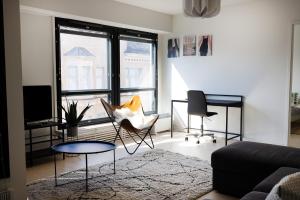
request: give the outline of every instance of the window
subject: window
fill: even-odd
[[[99,98],[103,98],[111,103],[117,105],[127,100],[133,95],[140,95],[142,99],[145,112],[154,113],[157,111],[157,76],[156,78],[157,71],[156,56],[157,38],[156,34],[142,32],[95,24],[59,18],[56,18],[56,36],[57,74],[57,88],[58,118],[64,117],[59,105],[66,106],[66,101],[78,101],[78,108],[82,108],[88,104],[93,106],[88,110],[84,118],[85,124],[90,124],[99,123],[107,121],[107,117]]]
[[[110,76],[106,76],[105,74],[109,73],[110,69],[108,53],[109,40],[108,35],[101,32],[98,33],[94,31],[90,32],[84,30],[78,29],[74,30],[66,27],[60,27],[60,41],[61,79],[61,87],[62,91],[83,90],[89,90],[110,89]],[[96,71],[100,68],[104,69],[101,75],[102,77],[97,76]],[[97,85],[96,82],[97,79],[101,79],[105,84]]]
[[[146,39],[136,38],[125,36],[121,36],[120,45],[120,88],[121,102],[127,101],[132,95],[137,95],[141,96],[142,101],[145,112],[156,112],[156,103],[155,99],[156,93],[156,69],[155,46],[151,40]]]
[[[111,68],[109,59],[109,51],[110,41],[109,34],[104,32],[77,28],[69,26],[57,25],[59,30],[58,35],[59,40],[60,62],[57,71],[62,73],[57,75],[60,79],[57,90],[58,91],[58,103],[66,108],[66,101],[78,101],[78,109],[80,110],[89,104],[93,106],[88,110],[83,120],[90,121],[96,120],[105,117],[105,113],[99,100],[101,97],[109,101],[112,93],[110,86],[110,74]],[[58,115],[63,118],[62,111],[58,108]]]

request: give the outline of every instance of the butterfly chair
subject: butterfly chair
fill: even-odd
[[[119,138],[128,154],[132,155],[136,152],[143,142],[147,145],[152,149],[154,148],[154,144],[150,132],[154,124],[155,124],[159,117],[158,115],[144,116],[143,108],[140,102],[140,96],[134,96],[130,101],[120,106],[115,106],[111,105],[101,98],[101,101],[110,120],[111,121],[116,132],[116,135],[114,139],[114,143],[116,142],[117,138]],[[133,140],[136,145],[133,151],[129,151],[129,150],[120,134],[122,129],[126,131],[129,137]],[[142,118],[143,124],[135,125],[137,124],[132,122],[132,115],[137,118]],[[123,109],[126,109],[125,115],[122,116],[117,112]],[[152,144],[149,144],[145,139],[148,135]]]

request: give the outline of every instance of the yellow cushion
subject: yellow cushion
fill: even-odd
[[[139,96],[133,96],[129,101],[124,103],[124,104],[121,105],[122,108],[127,108],[131,110],[133,112],[137,112],[141,106],[141,100]]]

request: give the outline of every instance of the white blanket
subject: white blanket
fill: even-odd
[[[122,120],[127,119],[128,119],[133,126],[138,129],[143,129],[151,126],[152,123],[155,117],[155,115],[145,116],[141,108],[136,112],[131,111],[129,108],[123,108],[119,109],[116,109],[113,114],[115,114],[114,115],[116,122],[121,123]]]

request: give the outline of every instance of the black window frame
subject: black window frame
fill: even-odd
[[[155,101],[154,111],[145,113],[148,114],[152,114],[157,113],[158,103],[158,70],[157,51],[158,35],[154,33],[150,33],[146,32],[128,29],[110,26],[87,22],[79,21],[71,19],[61,18],[55,17],[55,40],[56,62],[56,72],[57,112],[57,116],[61,121],[62,117],[62,112],[61,108],[63,96],[73,96],[95,94],[110,94],[109,99],[113,105],[120,105],[120,99],[121,93],[127,92],[150,91],[148,90],[154,91],[154,95]],[[109,40],[109,47],[108,60],[110,64],[111,75],[110,79],[111,83],[110,85],[110,89],[90,90],[62,91],[61,84],[61,63],[60,40],[60,32],[61,34],[60,26],[87,30],[107,33]],[[126,36],[126,39],[131,38],[130,40],[144,42],[144,41],[151,42],[153,46],[153,53],[155,69],[154,79],[155,79],[155,88],[120,88],[120,40],[124,37],[122,36]],[[83,121],[78,125],[82,126],[105,123],[105,122],[109,122],[109,117],[104,118],[92,119]],[[95,36],[88,33],[84,33],[70,30],[71,34],[77,32],[78,34],[82,34],[90,36]],[[69,32],[65,30],[62,32]]]
[[[0,179],[7,178],[11,177],[10,176],[9,151],[8,125],[7,112],[6,79],[6,73],[5,66],[6,68],[5,58],[5,54],[4,33],[4,28],[3,7],[3,1],[1,1],[0,4],[1,13],[0,16]]]

